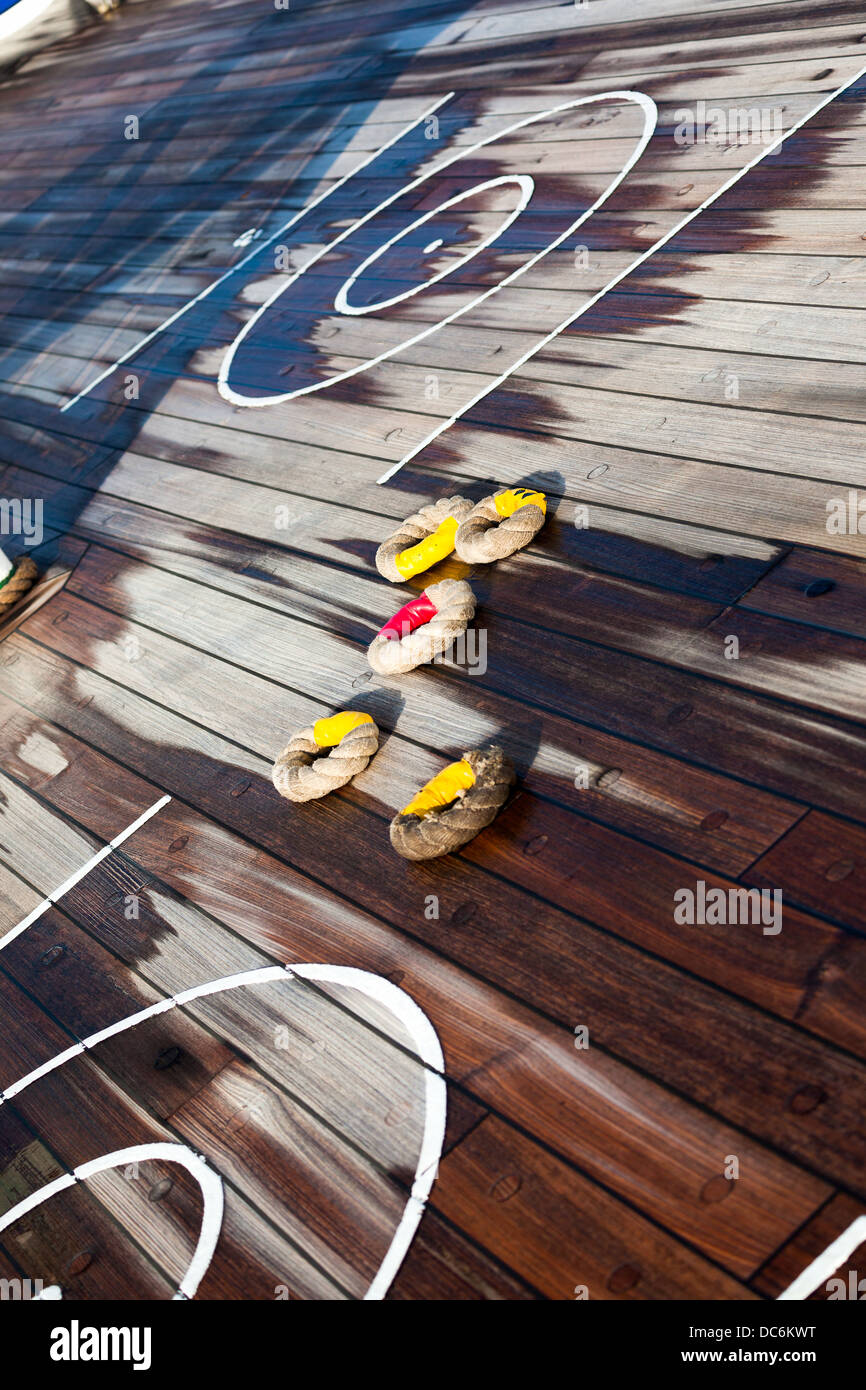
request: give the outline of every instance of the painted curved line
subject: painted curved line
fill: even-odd
[[[192,308],[203,301],[231,277],[281,237],[316,207],[320,205],[361,172],[379,156],[401,140],[454,96],[454,92],[448,92],[430,105],[376,150],[371,151],[352,169],[294,213],[273,233],[263,241],[256,244],[250,252],[140,339],[59,408],[61,414],[66,412],[112,374],[117,367],[128,361],[186,314]]]
[[[425,1119],[423,1136],[410,1196],[390,1246],[365,1296],[365,1300],[381,1300],[387,1292],[402,1263],[417,1229],[436,1176],[444,1142],[447,1104],[447,1091],[444,1075],[445,1062],[439,1038],[429,1018],[407,993],[383,977],[354,968],[325,965],[297,965],[292,967],[292,973],[307,979],[348,985],[383,1005],[404,1025],[424,1066],[425,1088]]]
[[[202,1193],[203,1209],[199,1237],[191,1260],[174,1296],[175,1300],[193,1298],[212,1260],[223,1221],[224,1199],[222,1180],[203,1159],[182,1143],[156,1142],[126,1148],[89,1161],[49,1183],[17,1204],[0,1217],[0,1234],[8,1227],[58,1194],[95,1174],[150,1159],[182,1164],[197,1182]],[[62,1297],[58,1286],[52,1285],[38,1296],[42,1300]]]
[[[426,173],[418,176],[354,222],[330,242],[316,252],[263,302],[229,345],[221,364],[217,384],[223,398],[236,405],[258,408],[275,405],[331,387],[375,366],[422,341],[471,311],[526,273],[544,257],[564,242],[603,205],[628,175],[641,157],[656,128],[659,114],[655,102],[645,94],[628,90],[617,90],[573,99],[524,118],[441,161]],[[434,324],[372,358],[322,381],[274,395],[246,396],[230,387],[228,378],[237,350],[263,316],[297,280],[337,246],[397,200],[461,160],[517,131],[562,112],[609,100],[635,103],[644,113],[643,130],[631,155],[603,192],[563,233],[501,280]]]
[[[444,1139],[447,1099],[442,1048],[432,1023],[408,994],[380,976],[358,969],[320,964],[305,964],[290,966],[268,966],[211,981],[176,994],[88,1036],[0,1092],[0,1106],[70,1060],[153,1017],[202,998],[251,985],[286,981],[297,978],[349,986],[385,1007],[406,1028],[425,1069],[425,1124],[413,1182],[402,1216],[384,1258],[364,1296],[365,1300],[382,1300],[398,1271],[422,1216],[436,1173]],[[84,1164],[18,1205],[0,1221],[0,1233],[14,1212],[21,1216],[48,1197],[104,1166],[117,1166],[99,1159]],[[203,1219],[202,1237],[184,1284],[197,1287],[211,1260],[219,1231],[205,1230]],[[197,1257],[206,1252],[205,1235],[214,1241],[204,1264]],[[191,1155],[217,1182],[221,1181],[199,1156]],[[192,1297],[182,1283],[177,1296]],[[154,1150],[159,1145],[143,1146]]]
[[[342,285],[335,298],[334,307],[338,312],[348,315],[361,316],[387,308],[412,296],[455,273],[487,248],[504,233],[528,205],[535,187],[535,180],[530,175],[504,175],[484,181],[442,203],[396,234],[367,257]],[[348,301],[348,292],[369,267],[418,227],[423,225],[452,207],[487,189],[507,184],[517,184],[521,190],[519,202],[498,228],[467,253],[452,264],[424,281],[397,295],[366,306],[353,306]]]

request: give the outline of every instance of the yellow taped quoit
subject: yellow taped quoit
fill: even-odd
[[[317,720],[313,727],[314,739],[319,748],[337,746],[349,732],[366,723],[373,723],[372,717],[367,714],[350,711],[346,711],[334,715],[328,718]]]
[[[456,799],[460,792],[470,789],[475,783],[475,775],[469,763],[464,760],[450,764],[425,785],[403,810],[400,814],[407,815],[412,814],[422,817],[449,804]]]
[[[434,532],[415,545],[399,553],[393,562],[403,578],[407,579],[429,568],[453,552],[458,523],[454,517],[447,517]]]
[[[526,489],[511,489],[494,496],[494,503],[497,511],[502,518],[508,518],[524,506],[533,504],[539,506],[546,516],[546,498],[544,493]]]

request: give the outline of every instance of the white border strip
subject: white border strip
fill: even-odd
[[[805,1300],[832,1276],[858,1247],[866,1241],[866,1215],[860,1215],[823,1251],[819,1254],[779,1296],[776,1301],[786,1301]]]
[[[52,6],[53,0],[18,0],[14,5],[0,16],[0,43],[22,29],[35,22]]]
[[[72,875],[10,931],[0,937],[0,951],[7,946],[74,887],[94,868],[167,804],[172,800],[171,796],[165,795],[128,827],[106,845],[83,866]]]

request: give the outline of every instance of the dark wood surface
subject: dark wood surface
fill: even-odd
[[[591,4],[319,0],[272,12],[248,1],[133,0],[108,19],[41,52],[0,82],[0,494],[44,503],[44,540],[35,552],[51,596],[0,631],[0,935],[166,792],[172,801],[0,954],[0,1091],[81,1039],[196,984],[266,965],[322,962],[380,974],[416,999],[442,1040],[448,1101],[445,1147],[426,1214],[388,1296],[395,1299],[773,1299],[866,1207],[863,1120],[866,1079],[866,527],[830,534],[826,505],[863,485],[866,139],[862,81],[849,88],[381,487],[376,478],[746,165],[754,145],[675,142],[683,107],[778,109],[787,130],[863,66],[863,17],[854,3],[591,0]],[[425,1071],[403,1026],[356,992],[297,980],[194,1001],[103,1042],[0,1105],[0,1212],[86,1160],[147,1141],[187,1143],[223,1175],[227,1210],[200,1298],[362,1298],[381,1263],[410,1192],[424,1124]],[[635,171],[569,242],[463,318],[336,387],[256,410],[221,398],[215,381],[226,346],[284,274],[263,251],[66,411],[63,403],[251,251],[236,240],[257,227],[266,239],[450,90],[437,141],[401,139],[286,232],[292,268],[441,157],[576,96],[627,88],[653,96],[660,123]],[[504,137],[379,214],[286,291],[239,351],[231,384],[254,394],[283,392],[356,366],[431,326],[548,244],[621,168],[641,128],[633,107],[617,100]],[[548,491],[549,521],[532,548],[494,567],[443,566],[472,580],[487,657],[484,673],[447,663],[383,681],[366,664],[369,639],[407,596],[376,574],[374,550],[407,513],[437,496],[529,482]],[[184,1168],[153,1159],[79,1183],[1,1235],[0,1278],[42,1278],[80,1299],[170,1297],[187,1267],[201,1223],[200,1190]],[[331,306],[342,279],[390,235],[481,179],[532,173],[534,201],[499,243],[428,291],[367,316],[339,316]],[[390,850],[387,821],[444,762],[495,736],[515,760],[520,782],[497,822],[457,855],[413,866]],[[373,713],[384,739],[368,770],[327,800],[298,807],[278,800],[269,767],[292,731],[347,706]],[[677,923],[674,893],[697,884],[783,890],[783,929]],[[374,303],[422,280],[427,224],[358,282],[359,303]],[[493,231],[506,206],[492,189],[450,228],[461,246]]]

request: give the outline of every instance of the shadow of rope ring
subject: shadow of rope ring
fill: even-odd
[[[404,605],[375,636],[368,649],[367,656],[372,669],[382,675],[402,674],[430,661],[447,650],[466,629],[475,612],[476,600],[470,585],[463,580],[445,579],[429,586],[418,598]]]
[[[483,499],[460,524],[456,533],[455,546],[458,557],[466,563],[487,563],[507,557],[528,544],[540,530],[544,523],[546,514],[546,498],[544,493],[527,489],[503,489]]]
[[[7,579],[0,587],[0,617],[8,609],[14,606],[34,585],[38,576],[38,570],[34,561],[29,556],[25,556],[20,559]]]
[[[378,747],[379,730],[370,715],[352,711],[345,711],[321,720],[295,734],[276,760],[272,772],[272,781],[280,795],[292,801],[301,802],[319,798],[344,785],[365,768]],[[330,752],[321,757],[324,748],[330,748]]]
[[[390,823],[391,844],[402,857],[412,860],[425,860],[452,852],[468,842],[493,821],[506,799],[515,779],[513,766],[501,749],[497,746],[466,752],[460,762],[451,764],[430,781]]]
[[[434,565],[452,553],[458,526],[473,510],[472,501],[458,496],[440,499],[408,517],[394,533],[378,547],[375,559],[376,567],[385,578],[394,583],[404,581]]]

